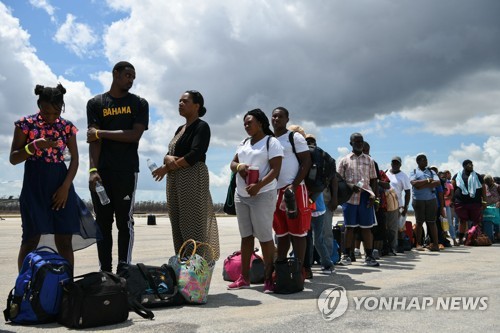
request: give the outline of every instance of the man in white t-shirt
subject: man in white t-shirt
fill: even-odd
[[[272,113],[272,124],[274,131],[276,137],[283,147],[284,155],[278,180],[278,199],[273,220],[273,228],[277,237],[277,261],[286,260],[291,241],[294,253],[303,265],[306,249],[306,239],[307,233],[310,228],[311,218],[311,211],[309,208],[309,202],[308,193],[304,183],[304,179],[307,175],[312,163],[308,146],[306,140],[301,134],[294,132],[293,137],[296,154],[294,153],[290,140],[290,132],[286,127],[289,120],[289,111],[283,107],[276,107]],[[287,189],[292,190],[295,195],[298,214],[296,218],[291,218],[287,216],[285,208],[282,204],[284,194]]]
[[[391,168],[386,173],[386,174],[390,180],[390,185],[397,195],[399,204],[399,209],[394,211],[386,212],[386,224],[388,235],[388,241],[391,249],[389,254],[395,255],[395,251],[397,250],[398,241],[399,221],[401,219],[405,219],[410,201],[411,195],[411,186],[409,176],[400,170],[402,163],[400,156],[394,156],[391,161]],[[403,196],[403,191],[404,193],[404,199]]]

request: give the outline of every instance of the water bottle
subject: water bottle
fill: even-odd
[[[317,170],[317,165],[315,164],[313,164],[310,169],[308,173],[308,179],[313,182],[316,180]]]
[[[110,200],[106,193],[105,189],[101,183],[100,182],[96,182],[96,192],[99,198],[102,205],[106,205],[110,203]]]
[[[148,167],[149,168],[151,172],[155,171],[158,167],[155,162],[150,159],[147,159],[147,163]]]
[[[288,218],[292,219],[297,218],[298,214],[297,210],[297,206],[294,192],[290,189],[286,189],[284,193],[284,198],[286,209],[286,213]]]
[[[364,182],[362,178],[361,180],[357,182],[356,186],[360,188],[364,188],[363,187]]]

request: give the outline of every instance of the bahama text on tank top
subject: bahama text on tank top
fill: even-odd
[[[131,114],[131,107],[129,106],[120,106],[122,107],[117,107],[103,108],[102,113],[103,111],[103,117],[120,115],[123,114]]]

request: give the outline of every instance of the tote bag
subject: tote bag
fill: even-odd
[[[215,257],[213,248],[207,243],[197,242],[193,239],[189,239],[183,243],[177,255],[170,258],[169,263],[173,268],[177,278],[178,290],[187,302],[193,304],[206,304],[207,298],[215,264]]]

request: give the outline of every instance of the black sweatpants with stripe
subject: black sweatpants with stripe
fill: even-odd
[[[112,272],[112,251],[113,245],[112,226],[115,218],[118,231],[118,263],[117,268],[119,269],[120,264],[130,264],[132,257],[132,253],[134,238],[134,225],[133,212],[138,173],[99,170],[100,175],[107,194],[110,199],[110,203],[102,206],[96,192],[91,192],[92,201],[96,215],[96,221],[101,230],[102,236],[102,240],[97,243],[99,261],[101,271]]]

